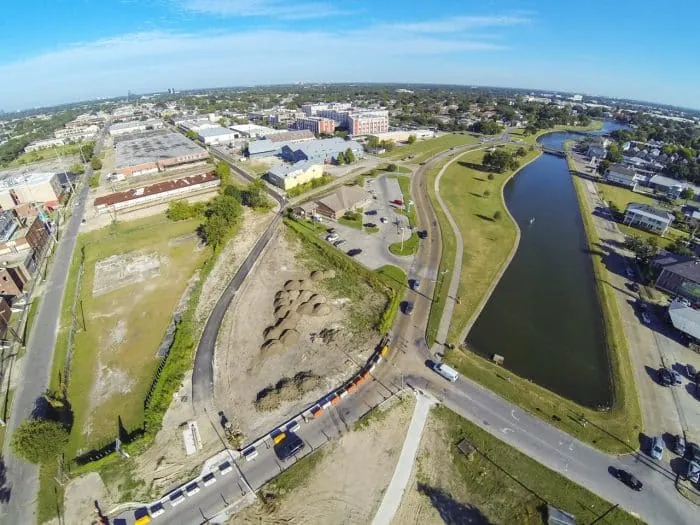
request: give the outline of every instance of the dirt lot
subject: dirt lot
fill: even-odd
[[[408,394],[403,400],[398,400],[361,430],[352,431],[343,435],[339,440],[330,442],[322,451],[323,456],[308,475],[300,480],[294,480],[295,484],[273,504],[267,507],[260,502],[233,517],[229,524],[236,525],[267,523],[330,525],[366,524],[371,522],[393,473],[411,417],[415,399]],[[262,488],[264,492],[271,488],[276,488],[274,480],[270,487]]]
[[[309,279],[311,270],[332,268],[312,256],[297,238],[281,233],[275,237],[237,296],[224,320],[217,344],[216,357],[215,397],[217,406],[248,439],[254,438],[298,412],[330,389],[340,385],[370,355],[378,341],[378,334],[371,328],[372,320],[381,314],[387,297],[341,272],[333,278],[315,281]],[[304,280],[302,295],[315,297],[310,301],[326,311],[326,315],[315,315],[311,312],[288,313],[295,318],[296,329],[291,342],[285,345],[264,346],[267,340],[286,337],[283,331],[266,332],[288,308],[276,300],[288,281]],[[300,373],[316,376],[298,382],[302,389],[287,388],[279,405],[267,403],[263,408],[255,405],[259,392],[277,385],[281,379],[293,377]],[[331,341],[322,337],[324,330],[336,332]]]
[[[104,514],[113,503],[105,486],[100,477],[97,473],[90,473],[69,483],[65,488],[65,502],[63,519],[63,523],[70,524],[74,523],[87,524],[98,524],[98,516],[95,502],[99,502],[100,508]],[[46,523],[46,525],[62,525],[58,518],[55,518]]]

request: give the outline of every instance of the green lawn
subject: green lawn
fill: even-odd
[[[394,164],[396,167],[395,171],[392,172],[388,170],[389,163],[385,163],[380,165],[375,168],[378,171],[385,171],[389,173],[411,173],[411,169],[405,166],[398,164]]]
[[[67,337],[81,251],[84,246],[85,261],[79,301],[83,303],[77,314],[81,325],[84,312],[86,330],[77,330],[74,339],[72,366],[68,392],[75,418],[67,453],[69,460],[82,450],[101,445],[114,437],[117,418],[130,430],[142,426],[144,416],[143,401],[159,360],[154,356],[176,307],[195,268],[203,262],[209,251],[198,247],[199,241],[195,233],[199,220],[175,222],[167,220],[163,214],[136,221],[123,223],[83,235],[79,238],[63,305],[62,317],[52,374],[52,387],[56,388],[65,363]],[[157,253],[160,258],[160,274],[145,282],[137,282],[98,296],[92,296],[96,262],[112,255],[130,252]],[[96,392],[96,383],[100,377],[105,388]]]
[[[337,220],[341,224],[357,229],[363,229],[363,209],[359,209],[349,213],[350,213],[349,217],[344,216]]]
[[[440,153],[453,147],[476,143],[479,139],[470,134],[448,134],[435,138],[423,140],[418,140],[412,144],[408,145],[397,146],[393,150],[382,155],[384,157],[394,160],[402,159],[412,155],[416,155],[410,162],[417,163],[422,162]]]
[[[416,523],[434,522],[432,517],[438,515],[438,509],[453,508],[456,516],[459,508],[475,507],[485,517],[482,522],[525,525],[545,524],[546,519],[541,507],[550,504],[574,515],[577,523],[587,524],[595,521],[600,525],[631,525],[643,523],[621,509],[614,509],[612,504],[518,451],[443,406],[431,410],[429,422],[417,462],[417,488],[422,495],[421,504],[416,510]],[[473,459],[469,459],[457,449],[456,445],[465,437],[475,448]]]
[[[80,143],[78,144],[70,144],[42,150],[22,153],[21,155],[7,165],[9,167],[19,166],[48,159],[55,160],[57,152],[62,157],[75,155],[79,155],[80,147],[86,143]]]
[[[413,232],[409,238],[402,243],[400,242],[394,243],[389,246],[389,250],[392,254],[400,256],[407,256],[416,254],[418,250],[419,246],[419,238],[416,232]]]
[[[398,180],[402,193],[403,201],[405,206],[411,199],[411,183],[412,179],[408,176],[397,176],[396,179]],[[407,213],[403,210],[402,210],[409,220],[409,224],[414,227],[417,223],[415,206],[411,206]]]

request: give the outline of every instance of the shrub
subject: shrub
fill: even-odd
[[[14,432],[11,443],[11,448],[17,455],[34,464],[45,463],[58,457],[63,451],[69,439],[68,429],[60,422],[49,420],[34,419],[23,421]]]

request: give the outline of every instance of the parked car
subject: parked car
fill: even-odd
[[[618,469],[612,468],[613,476],[621,481],[631,488],[636,491],[640,491],[643,487],[642,482],[637,479],[634,475],[622,469]]]
[[[374,223],[369,222],[362,225],[366,228],[372,228],[376,227],[376,224]]]
[[[227,461],[219,465],[219,471],[222,476],[232,472],[233,468],[230,462],[228,461]]]
[[[165,509],[162,504],[162,503],[159,502],[151,506],[149,510],[149,513],[153,519],[165,513]]]
[[[354,248],[356,249],[352,249],[347,252],[347,255],[353,257],[362,253],[362,250],[358,248]]]
[[[423,231],[418,231],[417,234],[420,239],[424,239],[427,238],[428,234],[427,230],[421,230]]]
[[[279,443],[275,445],[274,449],[276,454],[281,461],[286,461],[300,451],[305,447],[304,443],[298,435],[290,432],[291,433],[286,433],[286,437]]]
[[[403,310],[405,315],[411,315],[413,311],[414,307],[413,303],[408,301],[406,302],[405,302]]]
[[[420,285],[420,280],[418,279],[414,279],[410,281],[410,287],[414,290],[418,290],[418,289]]]
[[[345,242],[347,241],[340,239],[342,240],[338,240],[333,243],[335,247],[339,247],[347,243]]]
[[[403,200],[399,199],[396,199],[392,201],[392,203],[399,206],[403,206],[404,203]]]
[[[686,447],[686,443],[685,439],[683,435],[680,434],[675,436],[674,445],[674,452],[678,455],[682,457],[685,455]]]
[[[326,239],[329,242],[334,242],[338,240],[339,239],[339,235],[336,233],[334,233],[327,236]]]
[[[650,456],[655,459],[661,461],[663,457],[664,445],[663,439],[659,435],[652,438],[650,446]]]
[[[673,383],[673,378],[671,375],[671,373],[668,368],[660,368],[659,371],[659,380],[663,386],[671,386]]]
[[[695,368],[692,364],[687,364],[686,367],[686,374],[688,378],[692,380],[696,380],[697,374],[697,372]]]
[[[693,461],[688,462],[688,468],[686,476],[688,480],[694,483],[700,482],[700,461],[693,460]]]
[[[185,500],[185,497],[182,491],[183,490],[177,490],[177,491],[170,494],[169,497],[172,506],[176,506],[181,503]]]
[[[646,311],[648,310],[648,306],[646,302],[645,302],[638,298],[637,303],[636,303],[641,311]]]
[[[646,312],[642,312],[641,315],[641,317],[644,323],[648,325],[649,324],[651,323],[651,320]]]
[[[385,217],[381,217],[380,220],[381,223],[383,224],[387,223],[387,218]]]
[[[677,371],[676,370],[672,370],[670,371],[674,387],[676,385],[681,385],[682,383],[682,378],[681,374]]]
[[[700,448],[696,443],[688,442],[686,448],[686,452],[685,457],[690,461],[694,460],[700,462]]]
[[[206,487],[216,483],[216,478],[213,472],[211,472],[207,474],[202,478],[202,485]]]
[[[369,210],[364,213],[367,215],[377,215],[377,210]]]
[[[327,229],[327,233],[331,234],[335,234],[336,233],[336,229],[331,227]]]

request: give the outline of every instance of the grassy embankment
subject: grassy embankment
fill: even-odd
[[[84,143],[80,143],[76,144],[69,144],[45,149],[37,151],[23,153],[13,161],[7,164],[7,167],[13,167],[46,160],[56,160],[57,156],[63,157],[75,155],[79,155],[80,148],[86,144]]]
[[[615,401],[610,412],[600,412],[583,407],[529,381],[510,374],[510,382],[502,379],[502,368],[470,352],[455,351],[447,353],[447,359],[465,375],[536,415],[549,420],[556,426],[584,441],[610,452],[626,452],[634,448],[641,421],[624,338],[615,304],[601,300],[607,324],[613,377],[615,385]],[[463,233],[465,250],[458,294],[461,302],[455,308],[449,337],[455,337],[471,318],[510,252],[516,235],[515,225],[504,213],[500,221],[489,220],[495,211],[505,212],[499,195],[508,175],[499,175],[489,182],[493,185],[488,198],[484,197],[484,181],[478,172],[455,163],[445,173],[441,181],[441,188],[450,188],[449,194],[443,194],[443,198]],[[432,182],[439,171],[439,165],[428,174],[428,188],[441,225],[443,244],[441,271],[450,268],[454,261],[456,242],[450,226],[435,199]],[[445,302],[450,276],[449,271],[438,283],[435,306],[431,311],[427,336],[434,339]],[[482,152],[470,152],[459,159],[468,162]],[[530,152],[524,161],[536,156],[537,152]]]
[[[384,334],[391,328],[396,315],[406,287],[406,274],[402,269],[392,266],[384,266],[375,271],[370,270],[324,241],[318,236],[319,230],[318,226],[308,221],[297,221],[290,219],[285,219],[285,223],[290,229],[306,242],[308,247],[314,249],[308,254],[317,264],[334,267],[343,271],[345,276],[336,286],[351,297],[358,289],[356,280],[358,277],[366,282],[370,286],[386,295],[387,301],[384,309],[380,316],[375,320],[373,327],[362,327],[376,329],[379,333]]]
[[[418,140],[412,144],[395,147],[393,150],[382,155],[382,157],[394,160],[399,160],[414,155],[413,159],[410,159],[412,163],[420,163],[448,149],[478,142],[479,138],[466,132],[465,134],[448,134],[435,138],[422,140]]]
[[[414,227],[417,223],[415,206],[410,206],[407,212],[406,207],[411,200],[411,185],[412,179],[408,176],[397,176],[396,178],[400,186],[402,193],[402,197],[405,207],[397,212],[407,216],[410,226]],[[389,246],[389,250],[393,255],[406,256],[413,255],[417,253],[419,245],[419,238],[415,230],[409,238],[402,243],[400,242],[394,243]]]
[[[129,431],[142,426],[144,421],[144,399],[159,361],[155,356],[173,312],[195,268],[206,259],[208,249],[197,250],[198,240],[195,233],[199,220],[172,222],[159,215],[127,223],[118,223],[108,228],[84,234],[79,237],[66,286],[49,388],[60,391],[67,357],[69,328],[73,317],[71,310],[78,281],[78,272],[84,248],[84,268],[77,309],[78,325],[74,338],[68,394],[74,417],[70,440],[65,452],[68,462],[82,451],[103,446],[113,439],[118,418]],[[150,279],[146,288],[143,283],[132,283],[119,289],[94,297],[92,293],[96,262],[109,256],[132,252],[157,253],[161,259],[160,275]],[[40,477],[39,510],[40,522],[56,515],[57,500],[62,502],[62,493],[54,494],[55,465],[42,465]],[[118,385],[121,373],[128,379],[127,385]],[[102,383],[100,397],[94,394],[98,382]],[[114,373],[113,377],[99,375],[106,369]],[[89,467],[99,468],[96,462]]]
[[[594,523],[613,525],[641,524],[641,521],[556,472],[552,471],[444,407],[432,409],[424,440],[439,447],[423,448],[417,460],[417,490],[430,501],[430,506],[421,505],[416,519],[426,523],[441,509],[451,508],[459,515],[484,515],[483,523],[546,524],[546,505],[550,504],[574,515],[578,523]],[[477,449],[470,461],[456,446],[464,437]]]

